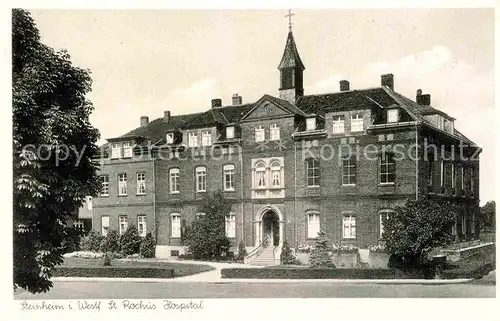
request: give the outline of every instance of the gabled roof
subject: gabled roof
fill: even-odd
[[[260,106],[263,101],[270,101],[285,111],[291,114],[298,114],[304,116],[306,115],[303,110],[302,110],[296,106],[286,100],[282,99],[266,94],[264,94],[261,98],[252,104],[252,105],[240,119],[244,119],[249,115],[257,108]]]
[[[190,128],[209,127],[218,124],[226,124],[238,122],[242,117],[253,105],[252,103],[246,104],[233,106],[215,107],[203,113],[200,113],[198,116],[183,124],[182,128]]]
[[[300,58],[295,42],[292,31],[290,29],[287,39],[283,55],[280,63],[277,69],[292,68],[298,67],[304,71],[305,68]]]

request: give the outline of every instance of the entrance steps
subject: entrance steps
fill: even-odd
[[[263,266],[270,266],[279,265],[279,257],[275,260],[275,253],[278,253],[276,252],[274,247],[270,246],[262,249],[262,251],[257,255],[253,257],[247,262],[246,263],[250,265]]]

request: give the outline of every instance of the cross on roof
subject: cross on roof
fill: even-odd
[[[288,10],[288,14],[284,16],[287,17],[288,17],[289,21],[289,29],[291,32],[292,26],[292,20],[291,20],[293,15],[295,15],[295,13],[292,13],[291,10],[291,9]]]

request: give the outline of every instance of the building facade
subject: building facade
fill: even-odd
[[[292,246],[313,244],[320,230],[324,230],[333,242],[354,245],[363,248],[383,242],[383,218],[388,217],[396,206],[403,205],[407,199],[414,199],[422,193],[449,199],[461,205],[462,210],[453,229],[457,241],[478,238],[479,184],[479,148],[456,129],[452,117],[431,106],[430,96],[418,89],[414,101],[394,91],[394,75],[382,74],[379,87],[352,90],[347,80],[340,81],[338,90],[327,94],[305,95],[303,84],[304,65],[300,58],[293,34],[290,29],[279,66],[279,98],[266,94],[253,103],[243,103],[241,95],[234,94],[230,105],[223,105],[221,99],[213,99],[205,112],[183,115],[173,115],[165,110],[164,117],[151,121],[145,116],[141,117],[141,126],[122,136],[110,139],[103,148],[100,173],[102,188],[101,195],[93,200],[93,228],[105,234],[111,228],[123,233],[132,223],[142,236],[150,230],[157,239],[156,257],[167,257],[182,252],[182,226],[193,222],[199,214],[198,206],[207,194],[220,189],[232,203],[232,210],[226,219],[226,231],[235,251],[242,240],[249,251],[266,240],[279,248],[285,240]]]

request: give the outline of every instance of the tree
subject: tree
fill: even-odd
[[[282,251],[280,257],[280,263],[283,265],[295,265],[297,260],[291,249],[288,242],[286,241],[283,242]]]
[[[225,224],[226,216],[230,213],[231,207],[231,202],[224,198],[222,191],[216,191],[211,195],[207,196],[199,207],[199,212],[205,214],[198,217],[191,225],[187,232],[186,238],[185,242],[188,248],[188,252],[192,254],[194,259],[206,260],[219,258],[224,255],[229,251],[230,243],[225,232]]]
[[[394,212],[390,214],[389,219],[384,219],[383,223],[384,229],[383,237],[386,242],[386,248],[391,257],[391,264],[399,264],[399,266],[412,267],[416,267],[423,263],[426,253],[436,247],[443,246],[449,244],[453,241],[451,230],[458,214],[458,210],[457,206],[448,201],[441,199],[434,199],[430,198],[426,195],[420,195],[418,200],[408,200],[404,206],[396,207]]]
[[[122,252],[125,255],[130,255],[139,253],[140,249],[141,242],[141,238],[138,233],[137,229],[134,224],[129,225],[126,230],[121,236],[120,239],[120,244]]]
[[[72,65],[69,54],[65,51],[56,52],[51,48],[41,43],[39,32],[30,14],[25,10],[15,9],[12,12],[12,76],[13,132],[13,244],[14,251],[13,260],[14,287],[21,287],[33,293],[48,291],[52,285],[50,278],[54,267],[62,262],[62,243],[71,232],[65,223],[76,216],[78,208],[83,204],[85,197],[97,195],[100,187],[96,172],[98,165],[91,160],[98,152],[97,141],[100,133],[89,123],[89,116],[93,109],[91,102],[86,99],[86,95],[91,89],[91,82],[90,72]]]
[[[496,205],[495,201],[488,201],[485,205],[480,208],[480,215],[481,213],[480,219],[481,229],[483,229],[494,230],[496,225],[495,226],[496,216]]]
[[[155,251],[156,243],[154,238],[153,237],[151,232],[147,232],[146,236],[143,238],[140,247],[140,253],[142,257],[147,258],[151,258],[155,257]]]
[[[309,261],[311,267],[316,268],[336,268],[332,260],[332,246],[330,241],[327,237],[325,231],[319,231],[315,246],[310,255]]]
[[[100,244],[99,251],[102,252],[109,252],[116,253],[120,251],[120,236],[117,230],[109,230],[107,234],[102,240]]]

